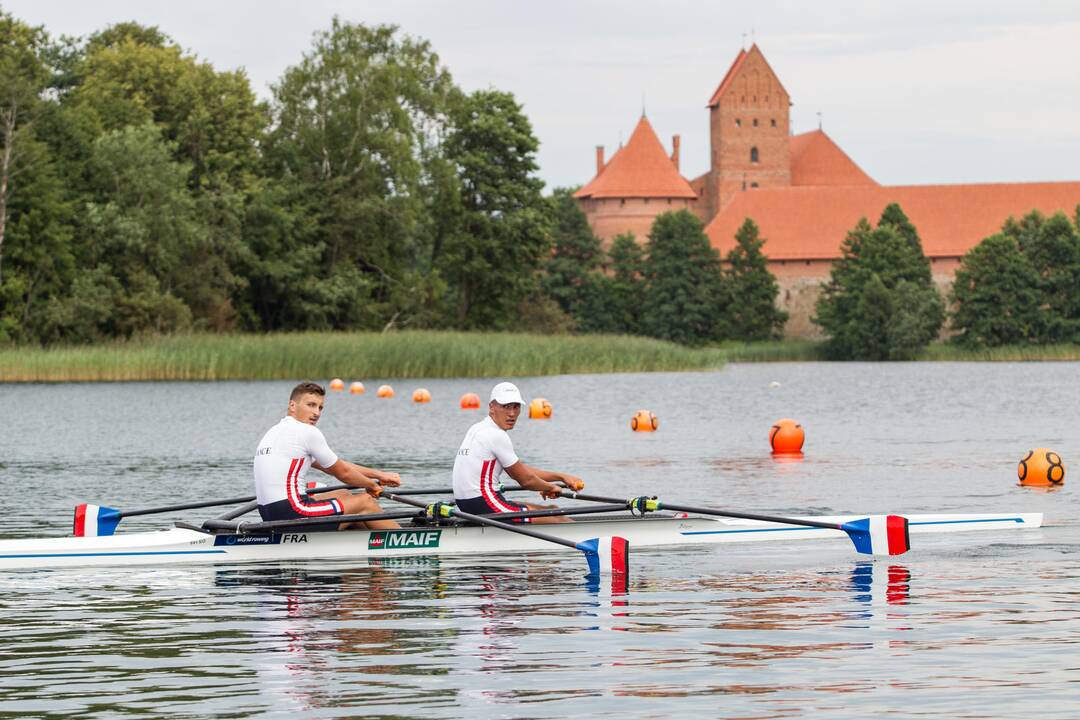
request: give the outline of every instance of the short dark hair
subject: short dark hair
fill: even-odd
[[[306,394],[314,394],[320,396],[325,397],[325,389],[321,386],[315,383],[308,381],[303,381],[292,389],[290,396],[290,401],[294,401]]]

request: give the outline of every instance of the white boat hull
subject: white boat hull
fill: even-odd
[[[96,537],[10,540],[0,541],[0,570],[118,565],[168,565],[180,563],[218,563],[425,555],[497,554],[541,551],[572,552],[569,548],[496,528],[477,526],[416,527],[393,531],[361,531],[301,533],[277,533],[270,535],[216,535],[184,528]],[[614,518],[534,527],[543,532],[577,542],[599,536],[620,536],[629,540],[631,548],[642,547],[764,541],[780,542],[847,537],[843,531],[737,519],[696,517],[680,518],[652,516],[644,518]],[[1004,514],[909,515],[909,534],[1037,528],[1042,524],[1042,513]],[[860,516],[818,516],[805,519],[842,523]]]

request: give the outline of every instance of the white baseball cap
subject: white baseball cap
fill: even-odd
[[[505,405],[513,403],[524,404],[521,394],[517,386],[509,382],[502,382],[495,385],[491,391],[490,400],[494,401],[502,405]]]

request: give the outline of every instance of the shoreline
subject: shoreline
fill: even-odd
[[[729,342],[713,347],[690,348],[651,338],[603,335],[542,335],[515,333],[431,331],[400,331],[391,333],[363,332],[320,332],[222,335],[200,334],[166,336],[86,346],[0,348],[0,383],[74,382],[266,380],[334,377],[427,378],[523,376],[633,372],[715,371],[728,363],[797,362],[824,362],[821,341],[787,340],[750,343]],[[926,349],[915,362],[1037,362],[1080,361],[1080,345],[1022,346],[969,350],[939,342]]]

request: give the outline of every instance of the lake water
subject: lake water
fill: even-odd
[[[768,513],[1044,512],[1043,530],[914,536],[911,553],[871,562],[843,540],[635,551],[629,593],[607,598],[583,582],[580,557],[555,555],[9,572],[0,575],[0,717],[522,717],[794,717],[1067,718],[1080,716],[1080,537],[1075,472],[1057,493],[1017,487],[1016,462],[1033,446],[1053,447],[1068,465],[1080,462],[1080,364],[790,364],[730,365],[719,372],[518,378],[525,397],[546,396],[555,408],[551,421],[522,420],[512,434],[518,453],[532,465],[574,471],[598,494],[658,494],[667,499]],[[0,537],[62,536],[70,532],[72,506],[83,501],[126,508],[250,493],[251,453],[263,431],[282,416],[290,382],[0,385],[0,485],[9,499],[0,521]],[[394,381],[399,397],[380,401],[370,391],[383,380],[364,377],[367,395],[331,394],[320,427],[339,454],[365,464],[399,471],[411,486],[448,485],[453,455],[466,428],[481,414],[458,409],[457,398],[467,390],[486,396],[491,380]],[[769,457],[768,428],[780,417],[794,417],[807,427],[804,461],[779,463]],[[205,519],[213,511],[124,519],[121,532]],[[629,418],[644,407],[661,420],[655,434],[631,433]],[[435,398],[428,406],[410,403],[411,391],[424,385]]]

